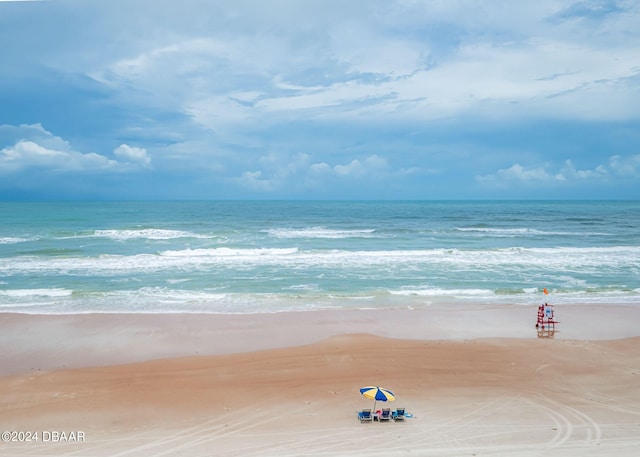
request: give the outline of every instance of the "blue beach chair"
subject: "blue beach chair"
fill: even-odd
[[[394,420],[395,421],[404,421],[406,416],[405,415],[405,408],[399,408],[392,412],[392,417]]]
[[[384,408],[386,409],[382,409],[378,418],[380,422],[385,421],[390,421],[391,417],[391,412],[390,408]]]
[[[373,416],[371,412],[371,409],[364,409],[360,411],[358,411],[358,417],[361,423],[364,422],[373,422]]]

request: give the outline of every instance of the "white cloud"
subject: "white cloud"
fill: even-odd
[[[12,146],[3,148],[0,152],[0,163],[5,171],[14,171],[32,168],[46,168],[53,171],[70,171],[93,170],[102,170],[117,167],[118,163],[103,156],[95,153],[87,153],[85,154],[73,151],[65,151],[46,148],[32,141],[26,140],[22,140]]]
[[[221,23],[216,29],[187,31],[150,41],[145,51],[110,63],[92,73],[95,77],[128,94],[146,94],[148,104],[163,104],[192,117],[198,123],[217,131],[230,128],[294,119],[375,119],[417,121],[469,113],[513,118],[530,116],[599,119],[640,118],[640,96],[632,79],[640,74],[636,56],[640,54],[640,34],[632,24],[640,18],[640,9],[628,3],[613,14],[603,10],[600,22],[582,22],[574,15],[567,16],[568,4],[552,0],[504,5],[463,0],[446,2],[416,2],[403,0],[390,3],[364,3],[343,11],[285,2],[290,23],[282,22],[279,28],[256,27],[254,11],[242,2],[232,9],[222,3],[221,10],[234,17],[234,27]],[[429,26],[446,32],[441,35],[429,32]],[[318,18],[304,16],[312,7]],[[589,8],[597,15],[600,8]]]
[[[344,164],[337,164],[332,167],[332,166],[325,162],[315,163],[310,166],[310,170],[317,174],[321,173],[330,174],[343,177],[360,177],[369,174],[369,175],[382,172],[387,171],[388,167],[388,160],[375,154],[365,158],[363,162],[357,159],[353,159],[351,162]]]
[[[274,190],[274,185],[272,181],[262,177],[262,171],[247,171],[242,174],[238,180],[239,184],[243,187],[247,188],[253,191],[264,192],[269,192]]]
[[[312,172],[317,173],[330,173],[331,171],[331,167],[328,163],[324,162],[320,162],[322,163],[316,163],[312,164],[310,168]]]
[[[335,174],[343,176],[361,176],[364,172],[364,168],[360,161],[354,158],[349,164],[341,165],[336,165],[334,168]]]
[[[611,157],[609,162],[609,166],[613,172],[622,177],[640,178],[640,154],[627,157],[622,157],[618,155],[615,155]]]
[[[373,170],[384,170],[388,168],[388,162],[386,158],[378,156],[379,155],[375,154],[370,156],[365,159],[365,168]]]
[[[18,126],[6,124],[0,126],[0,145],[15,144],[23,140],[29,140],[48,149],[63,151],[71,151],[72,149],[68,142],[46,130],[39,122],[35,124],[22,124]]]
[[[185,106],[184,110],[195,122],[208,127],[215,131],[222,131],[230,126],[236,125],[248,122],[250,119],[255,118],[258,113],[250,106],[236,98],[234,93],[227,96],[214,96],[197,100]]]
[[[369,74],[387,77],[397,77],[409,75],[424,66],[423,56],[428,54],[429,49],[428,44],[404,37],[382,34],[367,24],[361,22],[351,21],[337,24],[329,33],[332,41],[332,48],[337,59],[347,67],[347,71],[354,74]]]
[[[575,168],[571,160],[567,160],[564,166],[561,171],[561,175],[565,177],[568,180],[586,180],[606,178],[608,174],[607,169],[603,165],[599,165],[592,169],[588,169],[580,170]]]
[[[48,131],[41,124],[15,126],[7,125],[0,126],[0,140],[10,144],[0,150],[0,172],[13,172],[31,169],[44,169],[55,172],[70,172],[108,170],[115,172],[130,171],[133,163],[147,167],[150,163],[150,158],[144,148],[131,147],[124,144],[114,150],[114,155],[124,161],[113,160],[106,156],[92,152],[85,153],[74,150],[68,142]]]
[[[526,168],[519,164],[515,164],[506,169],[499,169],[494,175],[482,176],[478,178],[482,181],[511,181],[534,182],[559,181],[564,181],[565,177],[561,174],[551,174],[542,167],[530,168]]]
[[[508,168],[500,169],[492,174],[475,176],[477,180],[482,183],[492,185],[504,185],[517,182],[530,184],[541,183],[550,184],[554,182],[558,183],[593,182],[602,182],[613,177],[628,178],[640,178],[640,155],[625,157],[617,155],[610,157],[608,166],[600,164],[591,169],[577,169],[571,160],[566,160],[562,167],[557,171],[551,171],[549,166],[525,167],[517,163]]]
[[[640,46],[629,46],[625,48],[599,49],[576,43],[536,38],[519,44],[482,42],[462,46],[431,69],[418,62],[410,69],[404,67],[402,78],[395,75],[396,69],[366,69],[372,71],[385,71],[379,80],[364,80],[360,74],[344,74],[346,80],[304,86],[303,81],[264,80],[260,84],[265,90],[244,104],[235,96],[236,90],[206,98],[197,99],[184,109],[199,122],[212,128],[223,125],[274,121],[273,113],[285,119],[295,119],[301,116],[312,119],[328,119],[370,120],[383,117],[388,122],[427,119],[470,113],[509,118],[520,117],[542,117],[584,119],[623,119],[640,117],[640,99],[632,78],[640,75],[636,57],[640,52]]]
[[[122,159],[126,161],[135,162],[139,163],[142,167],[149,167],[151,163],[151,159],[148,154],[145,148],[133,147],[126,144],[122,144],[113,151],[115,156]]]
[[[255,191],[273,192],[282,190],[295,191],[325,187],[335,180],[342,180],[346,178],[371,179],[376,179],[383,174],[388,172],[389,165],[386,159],[377,155],[372,155],[362,159],[354,159],[347,163],[331,165],[325,162],[319,162],[311,163],[311,156],[306,153],[301,153],[290,155],[273,152],[262,157],[258,161],[262,168],[258,170],[241,172],[241,176],[235,179],[242,187]]]
[[[23,141],[25,140],[17,142],[13,147],[5,148],[1,151],[4,156],[5,163],[18,163],[22,161],[28,161],[37,165],[54,163],[69,156],[67,152],[53,150],[45,148],[31,141]]]
[[[143,25],[136,19],[146,5],[133,1],[125,15],[121,8],[97,4],[82,11],[98,26],[90,37],[96,44],[112,42],[99,34],[115,34],[124,41],[116,47],[109,43],[91,52],[78,53],[69,48],[64,57],[48,51],[47,64],[66,69],[72,62],[83,62],[84,68],[72,67],[112,87],[120,99],[187,114],[199,123],[213,129],[272,121],[274,112],[284,119],[347,117],[351,119],[420,120],[488,111],[497,116],[558,116],[574,118],[639,118],[637,82],[628,81],[639,74],[636,56],[640,54],[640,9],[637,2],[584,3],[578,9],[575,2],[552,0],[529,2],[479,2],[472,0],[428,1],[399,0],[393,1],[300,2],[282,0],[275,9],[271,2],[226,1],[184,6],[162,1],[153,11],[146,11]]]

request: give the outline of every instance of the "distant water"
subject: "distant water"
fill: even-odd
[[[611,303],[640,304],[640,202],[132,202],[110,203],[5,203],[0,203],[0,312],[57,313],[96,312],[188,312],[243,313],[322,309],[451,306],[468,303],[537,304],[545,299],[543,288],[550,290],[547,300],[553,303]]]

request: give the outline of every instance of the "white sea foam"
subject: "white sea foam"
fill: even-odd
[[[320,286],[317,284],[297,284],[287,287],[285,287],[284,290],[297,291],[316,291],[316,292],[320,290]]]
[[[204,239],[211,238],[211,236],[204,235],[183,231],[162,229],[146,228],[148,229],[124,230],[95,230],[94,236],[99,237],[104,237],[119,241],[125,241],[135,239],[164,240],[183,238],[200,238]]]
[[[136,290],[117,291],[104,294],[95,294],[84,301],[89,301],[89,306],[106,312],[196,312],[219,313],[240,313],[273,312],[282,311],[282,303],[287,301],[280,294],[264,293],[260,294],[232,293],[222,292],[215,290],[181,290],[164,287],[144,287]]]
[[[190,278],[184,278],[180,279],[168,279],[166,280],[167,284],[175,285],[176,284],[186,283],[192,281],[192,279]]]
[[[81,303],[69,304],[65,309],[82,311],[89,309],[105,312],[193,312],[216,313],[271,313],[287,311],[304,311],[324,309],[370,309],[392,307],[408,307],[416,309],[431,306],[439,303],[448,307],[462,304],[505,305],[530,305],[546,299],[557,305],[585,303],[592,304],[628,304],[637,305],[639,290],[628,292],[614,291],[606,293],[596,293],[584,291],[559,293],[555,291],[544,298],[539,290],[529,294],[499,294],[491,290],[479,289],[473,294],[469,294],[462,290],[449,290],[443,289],[427,293],[375,294],[322,294],[315,291],[291,291],[287,293],[220,293],[213,291],[183,291],[164,288],[142,288],[144,289],[105,294],[100,297],[85,297]],[[51,311],[60,310],[60,305],[49,302],[32,303],[28,306],[40,306],[39,312],[48,312],[46,306],[50,306]]]
[[[117,312],[151,313],[178,312],[230,313],[234,314],[253,313],[272,313],[288,311],[303,311],[323,309],[371,309],[389,307],[407,307],[416,309],[438,303],[448,306],[454,306],[467,303],[529,305],[542,299],[539,288],[526,293],[501,294],[489,289],[477,289],[473,290],[433,288],[409,288],[378,293],[343,294],[323,293],[313,290],[291,288],[288,293],[255,293],[225,292],[214,289],[208,290],[180,290],[167,287],[143,287],[135,290],[119,290],[99,293],[95,292],[78,297],[56,297],[55,301],[46,296],[30,296],[25,300],[0,302],[0,308],[5,312],[33,312],[36,308],[38,313]],[[638,304],[639,288],[632,291],[612,291],[597,293],[586,291],[562,292],[552,291],[550,297],[553,304],[596,303],[611,304]]]
[[[0,309],[4,312],[26,313],[49,314],[58,314],[61,310],[56,302],[48,301],[24,301],[24,300],[17,303],[0,303]]]
[[[405,288],[407,289],[395,290],[389,290],[388,292],[393,295],[412,296],[438,297],[447,296],[457,297],[464,296],[471,296],[475,297],[482,296],[491,296],[495,295],[495,291],[486,289],[453,289],[431,288]]]
[[[467,233],[475,233],[495,237],[508,237],[512,238],[526,236],[577,236],[581,237],[590,236],[606,236],[611,234],[601,232],[588,232],[550,231],[528,228],[529,227],[515,228],[500,228],[478,227],[459,227],[454,230]]]
[[[130,291],[118,292],[117,295],[128,295],[132,297],[140,297],[151,298],[155,301],[163,303],[182,303],[214,301],[217,302],[226,299],[228,294],[215,291],[205,290],[180,290],[163,287],[144,287],[134,291]]]
[[[56,288],[50,289],[18,289],[0,290],[0,296],[12,297],[16,298],[33,297],[67,297],[72,295],[73,291],[71,290]]]
[[[298,248],[259,248],[255,249],[229,248],[223,247],[221,248],[199,249],[173,250],[164,251],[159,254],[168,257],[187,257],[191,258],[204,257],[226,257],[224,258],[235,257],[241,258],[256,257],[260,258],[269,257],[276,257],[289,255],[299,253]]]
[[[578,303],[599,304],[639,304],[639,298],[640,289],[628,290],[603,290],[599,291],[589,290],[560,290],[552,289],[550,295],[542,297],[540,288],[526,288],[507,291],[487,289],[447,289],[435,287],[426,287],[424,288],[408,288],[388,291],[389,295],[402,297],[414,305],[424,299],[431,303],[438,301],[445,303],[459,302],[494,304],[530,305],[542,300],[548,300],[556,304],[574,304]]]
[[[324,227],[310,227],[308,228],[297,229],[291,228],[282,228],[266,230],[269,235],[276,238],[300,238],[333,239],[356,238],[369,238],[374,237],[375,229],[364,229],[344,230],[331,229]]]
[[[332,250],[300,250],[296,247],[286,248],[224,248],[169,250],[154,254],[118,255],[102,255],[98,257],[56,257],[24,256],[0,259],[0,274],[8,276],[17,273],[38,274],[48,272],[80,274],[84,276],[166,270],[177,268],[181,271],[187,269],[218,265],[247,267],[272,266],[303,268],[307,267],[334,268],[371,268],[398,267],[406,270],[445,267],[449,269],[494,270],[504,271],[508,267],[529,268],[533,267],[555,272],[570,271],[581,269],[604,271],[608,268],[628,269],[638,269],[640,264],[640,247],[623,246],[600,248],[513,248],[486,250],[441,249],[364,251]]]
[[[15,244],[32,241],[34,239],[19,237],[0,237],[0,244]]]

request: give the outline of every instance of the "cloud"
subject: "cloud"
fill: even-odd
[[[113,151],[115,156],[122,159],[126,161],[135,162],[139,163],[142,167],[149,167],[151,164],[151,158],[147,153],[146,149],[137,147],[132,147],[126,144],[122,144]]]
[[[505,118],[623,119],[640,117],[640,98],[633,88],[638,85],[634,79],[640,75],[635,56],[640,53],[640,46],[601,49],[567,41],[534,38],[518,43],[502,43],[482,42],[462,45],[443,60],[429,66],[428,59],[413,64],[410,69],[404,64],[401,76],[392,67],[376,70],[385,72],[371,77],[346,69],[339,81],[329,81],[321,85],[306,85],[305,81],[281,75],[268,79],[255,75],[260,91],[250,91],[251,102],[243,102],[237,98],[238,87],[203,98],[196,98],[185,106],[185,111],[201,124],[213,129],[231,125],[292,120],[301,117],[314,120],[374,121],[384,118],[386,122],[413,122],[464,114]]]
[[[353,159],[351,162],[344,164],[337,164],[332,167],[325,162],[315,163],[311,165],[310,170],[315,173],[323,173],[330,174],[341,177],[359,177],[376,173],[386,171],[388,167],[388,163],[386,159],[377,155],[372,155],[365,158],[363,162],[357,159]]]
[[[330,188],[333,182],[355,179],[362,181],[370,180],[375,182],[380,176],[389,173],[389,165],[386,159],[377,155],[372,155],[362,159],[354,159],[346,163],[339,163],[332,166],[325,162],[312,162],[311,155],[304,153],[291,155],[275,153],[271,153],[260,158],[257,162],[262,165],[262,169],[244,171],[235,180],[241,187],[253,191],[272,193],[285,190],[290,191],[303,192],[310,189]],[[403,170],[399,170],[398,174],[407,173]]]
[[[262,171],[258,170],[259,171],[247,171],[243,172],[239,179],[237,180],[241,187],[247,188],[252,191],[261,192],[270,192],[274,190],[274,184],[272,180],[262,178]]]
[[[93,16],[96,31],[119,30],[126,41],[119,47],[102,46],[105,52],[65,53],[77,59],[74,68],[108,87],[115,103],[126,103],[178,113],[216,132],[300,120],[371,122],[417,122],[460,114],[491,115],[515,118],[525,116],[560,117],[638,117],[637,96],[627,97],[635,85],[626,79],[638,75],[633,56],[640,52],[640,44],[630,22],[637,13],[632,10],[617,16],[619,29],[603,23],[598,40],[592,39],[593,26],[582,37],[562,21],[547,21],[561,9],[556,2],[544,1],[531,5],[480,5],[467,1],[437,2],[360,2],[340,8],[283,1],[280,18],[266,6],[258,8],[247,2],[219,2],[214,6],[198,8],[199,20],[189,29],[189,6],[180,9],[166,2],[148,16],[146,27],[132,32],[118,9],[104,6],[87,9],[104,17],[104,23]],[[612,109],[603,109],[601,99],[609,98]],[[613,38],[614,46],[603,46],[603,38]],[[141,5],[133,1],[133,15]],[[267,26],[268,20],[280,24],[276,27]],[[46,63],[55,66],[53,55]]]
[[[320,163],[316,163],[312,164],[310,168],[312,172],[320,174],[323,173],[329,173],[332,171],[332,167],[327,163],[326,162],[322,162]]]
[[[337,175],[344,176],[361,176],[364,172],[364,168],[360,161],[355,159],[348,164],[342,165],[336,165],[333,170]]]
[[[8,124],[0,125],[0,145],[14,144],[24,140],[29,140],[50,149],[65,151],[71,151],[71,146],[68,142],[46,130],[39,122],[34,124],[22,124],[17,126]]]
[[[519,164],[513,164],[511,167],[499,170],[494,174],[490,175],[478,176],[477,179],[482,182],[489,183],[499,183],[507,181],[534,182],[565,181],[565,177],[561,173],[551,174],[543,167],[530,168],[526,168]]]
[[[571,160],[566,160],[562,167],[556,171],[551,171],[549,165],[534,167],[525,167],[517,163],[508,168],[500,169],[493,174],[481,175],[476,176],[476,180],[483,184],[500,186],[515,183],[534,184],[539,183],[550,184],[555,183],[603,182],[613,178],[640,178],[640,155],[634,155],[627,157],[615,156],[610,157],[608,165],[598,165],[590,169],[577,169]]]
[[[65,151],[46,148],[32,141],[22,140],[12,146],[3,148],[0,152],[0,163],[5,171],[13,171],[34,168],[44,168],[55,171],[103,170],[116,167],[117,162],[95,153],[90,153],[84,154],[72,151]]]
[[[273,152],[260,157],[257,161],[263,168],[259,170],[251,170],[242,172],[239,178],[234,179],[240,186],[253,192],[265,192],[269,193],[284,189],[290,189],[295,185],[297,188],[299,182],[304,181],[309,158],[309,154],[299,153],[291,155],[277,152]]]
[[[557,19],[583,19],[600,20],[604,19],[607,15],[624,12],[626,10],[623,1],[609,0],[592,0],[590,1],[581,1],[573,3],[566,8],[559,12],[554,17]]]
[[[611,119],[640,117],[636,77],[640,76],[636,57],[640,52],[640,35],[632,28],[633,18],[640,18],[638,8],[623,8],[613,2],[582,2],[566,8],[553,1],[505,6],[468,1],[430,2],[399,1],[390,3],[362,3],[338,14],[328,6],[317,12],[316,22],[303,15],[311,6],[300,8],[293,2],[286,2],[290,24],[264,11],[269,18],[283,22],[279,28],[261,26],[252,7],[241,1],[235,8],[219,7],[234,18],[233,26],[220,22],[217,27],[163,35],[163,39],[150,40],[137,54],[110,61],[90,73],[125,96],[141,98],[141,102],[179,111],[200,124],[215,131],[298,119],[403,122],[417,122],[462,114],[510,118],[521,117]],[[601,14],[602,20],[597,24],[575,24],[574,16]],[[428,32],[430,28],[447,32],[442,34]]]
[[[0,125],[0,139],[11,144],[0,149],[0,172],[5,174],[33,169],[42,170],[59,173],[64,172],[90,172],[99,171],[122,172],[132,170],[132,163],[148,168],[151,160],[144,148],[133,147],[123,144],[114,150],[114,155],[123,161],[115,160],[103,155],[92,152],[85,153],[74,150],[68,142],[48,131],[40,124],[14,126],[8,125]]]
[[[615,155],[610,158],[609,165],[610,169],[616,174],[622,177],[636,178],[640,179],[640,154],[627,157],[622,157],[619,155]]]
[[[586,169],[580,170],[575,168],[571,160],[566,160],[565,164],[561,171],[560,176],[563,176],[567,180],[598,180],[608,178],[609,172],[603,165],[599,165],[592,169]]]

